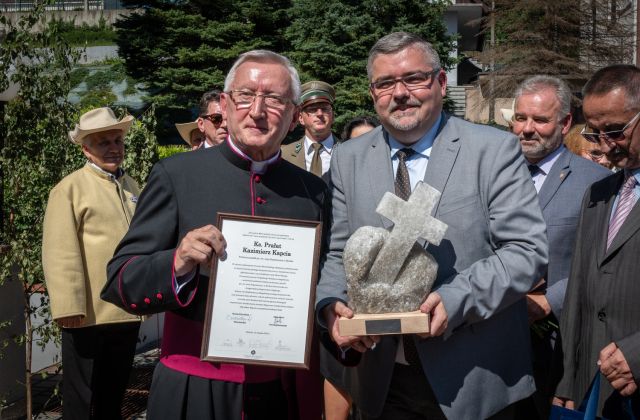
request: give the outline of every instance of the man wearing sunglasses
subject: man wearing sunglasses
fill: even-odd
[[[200,146],[206,148],[218,145],[225,141],[228,133],[226,122],[222,115],[220,104],[220,91],[215,89],[204,93],[200,101],[199,110],[199,116],[197,120],[199,130],[205,135],[205,142]]]
[[[226,244],[239,240],[233,236],[225,238],[216,226],[216,215],[221,212],[258,216],[319,221],[328,226],[328,188],[321,179],[281,159],[280,144],[297,123],[300,88],[298,73],[287,58],[265,49],[243,53],[229,70],[220,99],[221,112],[228,124],[228,139],[215,147],[162,160],[155,165],[138,203],[138,212],[108,267],[109,281],[101,297],[136,314],[165,313],[162,356],[154,374],[148,406],[148,418],[169,420],[190,419],[320,419],[322,404],[322,382],[318,372],[228,363],[211,363],[200,360],[211,260],[225,255]]]
[[[571,153],[563,144],[564,137],[570,130],[572,119],[571,108],[572,92],[565,82],[553,76],[537,75],[524,80],[515,91],[514,113],[511,119],[511,131],[519,137],[520,144],[537,191],[541,210],[547,226],[547,236],[549,243],[549,261],[547,271],[539,283],[526,297],[531,333],[534,375],[537,390],[533,396],[519,404],[518,419],[545,419],[549,417],[550,403],[559,378],[558,372],[552,369],[553,350],[557,335],[557,328],[564,298],[582,198],[586,190],[592,183],[612,173],[601,166]]]
[[[607,157],[620,171],[592,185],[587,191],[583,200],[574,253],[561,321],[564,374],[556,392],[555,404],[571,408],[580,403],[598,369],[602,375],[597,415],[613,419],[633,418],[625,413],[632,412],[637,418],[640,414],[640,398],[638,392],[640,377],[640,213],[640,207],[637,203],[640,195],[640,130],[639,126],[640,100],[640,69],[632,65],[613,65],[597,71],[583,88],[583,110],[586,122],[582,135],[589,141],[598,143]]]
[[[432,45],[413,33],[397,32],[380,38],[370,51],[367,68],[371,94],[381,125],[354,141],[345,142],[333,153],[330,172],[333,196],[332,221],[329,249],[318,285],[316,311],[333,339],[333,348],[338,359],[343,349],[347,363],[361,356],[356,368],[345,369],[344,383],[364,419],[514,419],[514,403],[533,393],[525,295],[541,277],[547,261],[545,227],[536,196],[516,137],[507,132],[466,122],[442,112],[447,83],[446,74]],[[352,317],[353,313],[347,306],[346,282],[342,254],[347,240],[361,226],[392,228],[392,223],[376,212],[376,207],[387,191],[406,198],[421,180],[442,193],[431,214],[449,226],[439,246],[420,239],[416,242],[431,254],[439,265],[434,287],[417,310],[430,314],[430,333],[422,336],[341,336],[338,317]]]

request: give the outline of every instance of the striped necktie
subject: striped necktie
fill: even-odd
[[[609,226],[607,242],[607,250],[610,247],[613,240],[619,231],[624,222],[637,201],[634,191],[635,186],[637,182],[636,178],[628,171],[625,175],[625,181],[621,189],[617,205],[613,216],[610,221]]]

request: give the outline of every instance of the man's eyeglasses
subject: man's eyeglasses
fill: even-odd
[[[245,109],[250,108],[258,97],[262,97],[266,107],[277,110],[283,110],[290,101],[291,100],[275,94],[258,94],[252,91],[238,90],[234,90],[229,92],[228,92],[237,109]]]
[[[219,125],[221,124],[223,119],[221,114],[217,113],[212,113],[214,114],[202,115],[201,118],[204,119],[208,120],[211,122],[215,125]]]
[[[405,76],[392,79],[385,79],[376,81],[370,83],[370,87],[375,94],[377,95],[389,93],[394,89],[397,83],[401,82],[407,89],[411,91],[419,89],[428,88],[432,80],[433,76],[440,72],[440,68],[434,68],[433,70],[426,72],[418,72]]]
[[[640,115],[639,111],[625,126],[618,130],[614,130],[606,132],[595,131],[591,132],[586,132],[587,125],[582,129],[580,134],[588,141],[594,143],[599,143],[600,139],[603,139],[609,142],[614,142],[622,140],[625,138],[624,133],[638,118]]]
[[[307,114],[312,115],[310,114],[314,114],[319,110],[321,110],[324,114],[328,114],[332,112],[332,106],[328,104],[312,104],[303,108],[302,111]]]

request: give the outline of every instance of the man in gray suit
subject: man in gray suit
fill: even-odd
[[[557,335],[557,328],[564,298],[582,198],[587,188],[594,182],[611,174],[606,168],[573,154],[563,146],[563,138],[568,132],[572,123],[571,106],[572,94],[568,85],[557,77],[538,75],[526,79],[516,88],[514,113],[511,124],[512,132],[518,136],[537,191],[543,216],[547,225],[547,235],[549,243],[549,262],[547,272],[536,288],[527,295],[527,299],[533,354],[533,368],[537,391],[532,397],[519,406],[518,419],[547,419],[553,395],[561,373],[552,369],[553,350]]]
[[[356,351],[362,354],[359,364],[345,372],[345,383],[365,419],[438,419],[447,417],[457,419],[514,418],[513,403],[531,395],[535,388],[532,376],[525,295],[542,277],[547,260],[545,229],[536,194],[515,136],[492,128],[471,124],[443,113],[442,104],[446,89],[446,75],[432,46],[416,35],[400,32],[382,37],[370,51],[367,69],[373,101],[382,125],[361,137],[358,142],[342,144],[332,157],[333,220],[328,254],[317,290],[318,321],[327,328],[335,344],[347,353]],[[370,337],[340,336],[337,319],[354,315],[347,305],[346,286],[342,255],[345,243],[352,233],[361,226],[392,226],[374,210],[383,195],[394,190],[394,175],[398,171],[404,180],[407,173],[412,189],[421,179],[442,193],[432,215],[450,225],[440,246],[422,243],[439,264],[435,286],[418,309],[431,315],[430,334],[420,338],[410,335],[406,341],[398,336]]]
[[[583,88],[583,108],[586,124],[582,134],[588,141],[597,142],[610,161],[622,170],[592,185],[586,193],[582,203],[581,214],[561,322],[564,374],[556,392],[555,404],[571,408],[582,399],[598,369],[604,376],[601,386],[598,411],[601,416],[612,419],[632,418],[622,413],[630,410],[638,417],[640,413],[640,397],[638,390],[640,375],[640,208],[637,204],[640,190],[640,69],[632,65],[615,65],[598,70]]]

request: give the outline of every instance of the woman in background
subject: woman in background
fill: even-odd
[[[375,118],[367,116],[361,116],[353,119],[346,124],[342,133],[341,139],[344,141],[360,136],[371,130],[379,125],[379,122]]]

